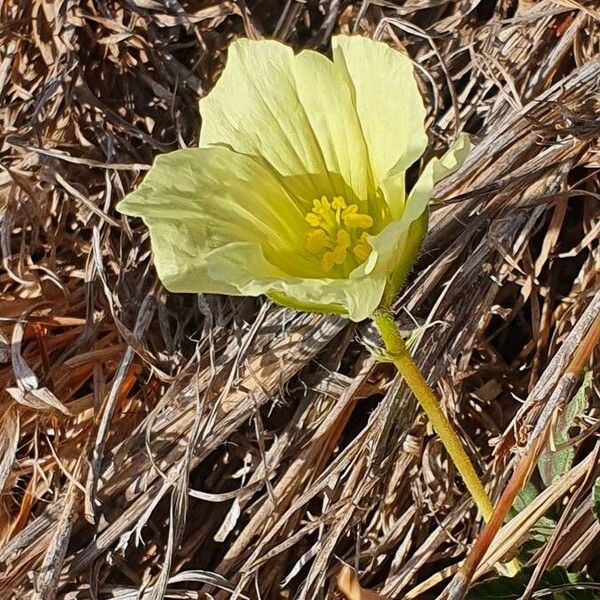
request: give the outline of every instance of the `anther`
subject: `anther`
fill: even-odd
[[[323,218],[319,215],[314,213],[314,212],[310,212],[306,214],[305,219],[310,225],[314,227],[318,227],[321,223]]]
[[[326,247],[327,243],[327,235],[325,231],[321,229],[311,230],[307,235],[307,240],[306,245],[309,252],[314,253],[318,253]]]
[[[305,219],[312,228],[306,235],[306,247],[309,252],[317,255],[322,254],[320,263],[324,272],[329,272],[337,265],[348,269],[355,259],[361,264],[368,257],[372,249],[368,241],[368,235],[366,231],[360,234],[359,229],[366,230],[373,226],[373,220],[371,216],[359,213],[357,204],[348,205],[343,197],[337,196],[330,202],[325,195],[319,199],[314,199],[312,211],[305,215]],[[347,263],[349,250],[353,258]]]
[[[367,259],[371,252],[372,248],[368,242],[368,235],[365,231],[359,240],[355,245],[352,251],[357,260],[362,263]]]

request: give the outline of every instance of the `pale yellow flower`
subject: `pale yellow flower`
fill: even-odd
[[[274,41],[238,40],[231,45],[225,70],[214,88],[199,104],[203,121],[199,148],[182,150],[159,156],[141,185],[117,206],[122,213],[142,217],[150,231],[156,269],[163,283],[171,291],[255,296],[265,294],[276,302],[298,309],[343,314],[356,321],[369,317],[384,299],[388,302],[399,289],[415,259],[427,226],[427,208],[435,182],[459,167],[468,150],[468,140],[462,135],[442,159],[429,161],[409,195],[405,190],[405,172],[426,150],[425,111],[409,59],[385,44],[360,37],[337,36],[332,39],[333,61],[311,50],[294,54],[289,47]]]

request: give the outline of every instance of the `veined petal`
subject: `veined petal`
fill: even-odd
[[[408,197],[402,217],[403,221],[411,222],[418,218],[426,209],[429,202],[433,196],[435,184],[457,170],[463,163],[470,149],[470,143],[467,134],[460,134],[441,159],[436,158],[432,159],[425,167],[423,171],[410,193]]]
[[[406,201],[406,175],[405,171],[401,171],[397,172],[393,171],[380,183],[380,189],[389,207],[391,220],[399,220],[402,216]]]
[[[216,249],[207,254],[203,276],[205,281],[216,282],[230,290],[214,292],[240,296],[256,296],[265,295],[280,304],[299,310],[344,315],[357,322],[369,317],[381,302],[386,284],[385,276],[379,277],[364,275],[360,278],[340,279],[293,277],[279,270],[266,260],[261,245],[250,242],[229,243]],[[200,291],[213,291],[204,288]],[[199,291],[197,290],[179,290],[183,291]]]
[[[356,322],[369,318],[381,303],[386,283],[385,278],[366,277],[361,279],[329,280],[292,280],[282,281],[265,293],[275,302],[294,309],[331,314],[341,314]]]
[[[287,46],[275,41],[254,41],[240,39],[230,45],[226,68],[212,91],[199,102],[203,122],[200,138],[200,146],[225,145],[238,152],[262,158],[278,173],[280,182],[294,197],[309,203],[315,198],[341,196],[350,201],[365,200],[371,185],[368,153],[350,89],[343,74],[329,59],[313,51],[304,51],[297,55]]]
[[[359,36],[335,36],[332,41],[334,63],[346,80],[353,91],[353,99],[368,149],[374,181],[377,186],[393,171],[397,173],[403,172],[423,154],[428,142],[424,124],[426,112],[414,75],[412,63],[408,57],[383,43]]]
[[[265,295],[280,304],[299,310],[344,315],[357,322],[369,317],[380,304],[386,283],[385,277],[376,278],[368,275],[360,279],[353,278],[342,279],[294,277],[283,272],[272,265],[265,257],[261,245],[251,242],[238,242],[224,245],[208,253],[202,273],[202,289],[180,289],[174,291],[199,291],[242,296],[256,296]],[[163,278],[163,283],[171,289],[166,282]],[[216,286],[223,286],[223,291]]]
[[[367,260],[351,273],[351,277],[364,277],[364,273],[376,279],[384,276],[387,280],[384,298],[387,303],[391,302],[402,286],[416,258],[427,229],[428,219],[427,205],[433,196],[435,183],[449,175],[461,166],[469,150],[469,142],[466,134],[461,134],[440,160],[436,158],[428,163],[408,197],[402,217],[388,224],[378,235],[370,236],[368,241],[373,250]]]
[[[231,284],[210,268],[211,252],[242,242],[257,247],[264,259],[264,276],[314,276],[316,262],[305,248],[303,215],[273,174],[251,158],[221,147],[182,150],[159,156],[138,189],[126,197],[116,208],[124,214],[141,217],[149,228],[156,267],[160,278],[169,290],[185,292],[235,293],[235,283]]]

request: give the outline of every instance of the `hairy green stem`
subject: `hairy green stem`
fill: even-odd
[[[389,358],[394,364],[417,399],[445,447],[485,521],[488,522],[493,512],[493,506],[478,475],[475,470],[455,430],[445,415],[435,394],[423,377],[408,350],[392,315],[387,309],[380,308],[374,314],[372,318],[381,335]]]

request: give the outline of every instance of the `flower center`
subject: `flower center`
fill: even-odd
[[[324,195],[320,200],[314,199],[312,210],[306,214],[305,219],[311,227],[306,238],[306,247],[312,253],[321,257],[321,266],[325,272],[329,272],[335,265],[347,267],[343,270],[348,272],[367,259],[372,249],[368,242],[368,235],[367,230],[373,226],[373,218],[366,214],[359,214],[357,204],[347,205],[343,197],[334,197],[331,203]]]

